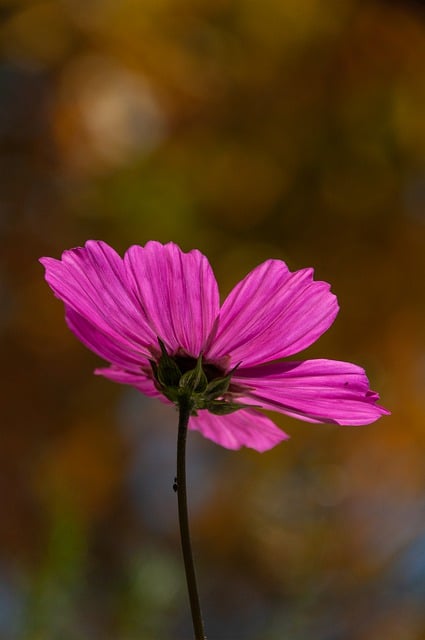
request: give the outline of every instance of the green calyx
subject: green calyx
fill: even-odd
[[[172,402],[178,406],[189,403],[191,410],[191,415],[197,415],[197,410],[207,410],[216,415],[226,415],[247,406],[232,401],[232,395],[229,389],[232,374],[235,369],[223,376],[216,375],[211,379],[210,367],[204,365],[202,354],[196,360],[188,358],[176,358],[169,355],[163,342],[158,338],[161,354],[157,362],[151,360],[152,371],[157,388]],[[184,364],[190,363],[190,368],[182,367],[182,360]],[[204,366],[209,374],[205,372]]]

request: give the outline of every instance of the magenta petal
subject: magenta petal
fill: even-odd
[[[212,347],[207,354],[209,360],[217,360],[226,355],[231,355],[231,364],[235,365],[240,362],[245,366],[251,366],[291,355],[305,349],[317,340],[331,325],[338,311],[338,304],[327,283],[313,280],[313,269],[306,269],[291,273],[283,261],[275,260],[268,260],[252,271],[234,288],[226,299],[222,307],[217,333]]]
[[[373,422],[383,415],[388,414],[387,410],[375,403],[380,396],[369,389],[369,382],[362,368],[350,363],[328,360],[319,359],[296,362],[274,363],[249,369],[239,369],[233,379],[234,383],[249,387],[250,391],[241,401],[256,404],[309,422],[324,423],[335,423],[341,425],[361,425]]]
[[[139,351],[125,340],[120,340],[113,335],[108,335],[105,331],[101,331],[82,316],[77,313],[71,308],[65,305],[65,318],[68,326],[80,341],[87,347],[102,358],[122,368],[132,370],[139,371],[141,363],[148,363],[147,357]]]
[[[95,370],[95,375],[100,375],[112,381],[133,386],[147,396],[154,397],[164,400],[166,400],[164,396],[157,390],[153,382],[153,380],[142,372],[137,373],[129,372],[114,366],[107,368],[99,368]]]
[[[238,449],[245,446],[262,452],[272,448],[289,437],[266,416],[254,410],[240,410],[225,416],[218,416],[205,411],[199,411],[198,416],[190,417],[189,428],[200,431],[205,437],[228,449]]]
[[[145,247],[133,246],[127,251],[124,259],[129,280],[140,305],[156,335],[162,339],[171,353],[183,350],[189,355],[197,357],[203,349],[212,330],[219,310],[219,297],[217,284],[209,262],[199,251],[195,250],[184,254],[179,247],[172,243],[164,245],[151,240]]]
[[[65,305],[93,327],[93,331],[98,331],[125,348],[142,352],[149,356],[148,346],[156,343],[156,336],[146,322],[128,283],[123,261],[117,253],[105,243],[96,241],[88,241],[84,248],[77,248],[63,252],[61,261],[51,258],[40,259],[46,270],[46,280],[56,295]]]

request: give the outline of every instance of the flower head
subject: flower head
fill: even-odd
[[[269,409],[310,422],[349,425],[369,424],[388,412],[377,404],[378,394],[370,390],[364,370],[354,364],[324,359],[289,361],[279,361],[310,346],[330,327],[338,311],[338,304],[327,283],[313,280],[313,269],[291,272],[283,261],[270,259],[258,266],[237,284],[220,307],[218,287],[208,259],[196,250],[185,253],[174,243],[162,244],[152,241],[143,246],[132,245],[122,259],[106,242],[88,241],[85,246],[64,252],[60,261],[46,256],[40,260],[46,270],[46,279],[56,296],[64,302],[67,324],[81,342],[109,363],[110,367],[97,369],[96,373],[114,381],[134,386],[144,394],[177,404],[182,394],[191,398],[192,414],[188,426],[224,447],[236,449],[244,445],[262,452],[289,437],[258,409]]]

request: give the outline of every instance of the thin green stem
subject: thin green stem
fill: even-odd
[[[189,399],[184,398],[180,399],[179,414],[178,438],[177,443],[177,483],[178,509],[181,543],[191,610],[194,633],[195,640],[206,640],[200,605],[191,545],[188,516],[186,485],[186,441],[187,429],[191,411],[191,403]]]

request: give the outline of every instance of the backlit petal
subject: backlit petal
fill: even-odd
[[[95,370],[95,375],[100,375],[112,381],[133,386],[144,394],[148,396],[166,400],[164,396],[156,389],[152,379],[142,372],[137,373],[129,372],[114,366],[107,368],[99,368]]]
[[[125,349],[134,350],[149,355],[149,345],[157,345],[156,336],[146,322],[128,283],[123,262],[119,255],[104,242],[88,241],[85,246],[63,252],[61,260],[46,258],[39,259],[46,269],[46,280],[56,295],[60,299],[81,318],[93,327],[93,331],[97,331],[107,336]]]
[[[324,423],[335,423],[341,425],[359,425],[371,423],[389,412],[375,403],[380,396],[369,389],[369,382],[362,368],[350,363],[318,359],[297,362],[281,363],[274,363],[264,366],[238,370],[233,380],[237,384],[248,386],[251,389],[241,401],[260,405],[265,408],[281,412],[309,422]]]
[[[291,273],[283,261],[276,260],[268,260],[248,274],[231,292],[224,302],[214,343],[206,355],[211,361],[218,360],[223,356],[230,355],[232,365],[242,362],[243,366],[250,366],[289,356],[306,348],[316,341],[331,325],[338,311],[338,304],[327,283],[313,280],[313,269],[305,269]]]
[[[65,318],[68,326],[80,341],[87,347],[102,358],[113,364],[128,370],[139,371],[142,363],[148,364],[147,356],[127,341],[119,339],[111,330],[105,329],[101,330],[71,308],[65,305]]]
[[[219,310],[219,297],[217,284],[209,262],[199,251],[195,250],[184,254],[179,247],[172,242],[165,245],[152,241],[144,247],[134,245],[127,251],[124,260],[129,281],[143,313],[156,335],[162,339],[170,353],[184,350],[187,355],[197,357],[203,349],[212,330]]]
[[[205,437],[228,449],[238,449],[245,446],[262,452],[272,448],[289,437],[267,417],[257,411],[242,409],[225,416],[218,416],[205,411],[199,411],[198,416],[190,418],[189,428],[200,431]]]

